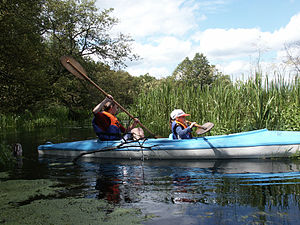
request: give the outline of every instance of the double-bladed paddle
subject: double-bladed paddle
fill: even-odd
[[[87,80],[89,82],[100,91],[107,97],[109,96],[108,93],[107,93],[94,82],[88,77],[86,72],[82,66],[73,58],[69,56],[62,56],[60,59],[61,62],[64,67],[70,72],[78,78]],[[123,107],[116,101],[113,99],[112,101],[123,111],[130,117],[133,119],[135,119],[136,118],[132,115]],[[139,121],[138,120],[138,124],[148,132],[154,137],[156,138],[158,137],[154,134],[146,127]]]

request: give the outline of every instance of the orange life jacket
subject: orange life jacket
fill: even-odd
[[[115,126],[119,128],[120,128],[120,123],[116,117],[110,113],[109,113],[105,111],[101,112],[106,115],[106,116],[110,118],[111,124],[109,125],[114,126]]]
[[[102,113],[110,119],[110,124],[107,130],[102,130],[96,123],[94,118],[92,122],[95,132],[101,141],[102,140],[119,140],[122,138],[121,125],[117,118],[113,115],[112,114],[105,111],[104,111],[100,113]]]
[[[183,129],[186,129],[187,127],[188,126],[176,120],[172,122],[172,132],[173,136],[172,134],[173,139],[188,139],[192,138],[192,136],[190,132],[188,132],[184,135],[180,137],[179,136],[176,131],[177,126],[179,126]]]
[[[184,129],[187,128],[187,125],[184,124],[176,120],[175,121],[175,122],[183,127]]]

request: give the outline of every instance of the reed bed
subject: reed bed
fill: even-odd
[[[258,73],[253,79],[250,79],[246,82],[237,82],[233,84],[223,85],[220,83],[210,85],[203,88],[199,86],[187,83],[166,81],[155,87],[149,90],[145,90],[140,94],[131,110],[135,115],[139,115],[141,122],[154,132],[162,136],[167,136],[171,132],[169,126],[169,116],[172,110],[176,108],[180,108],[191,115],[188,119],[202,124],[206,122],[212,122],[216,125],[211,132],[212,135],[223,134],[246,131],[265,128],[272,130],[300,130],[300,121],[299,98],[300,94],[299,81],[297,78],[292,82],[285,82],[283,78],[279,78],[271,81],[267,78],[263,80]]]

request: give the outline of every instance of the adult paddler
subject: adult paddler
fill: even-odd
[[[135,117],[133,124],[128,127],[127,129],[120,123],[116,117],[117,112],[118,110],[118,106],[114,103],[113,98],[110,94],[106,98],[93,109],[94,118],[92,122],[93,127],[95,132],[99,138],[99,139],[103,141],[112,140],[118,140],[122,139],[123,135],[123,134],[127,134],[132,132],[133,128],[138,124],[139,120]],[[143,136],[144,135],[140,133],[143,129],[137,129],[139,135]]]

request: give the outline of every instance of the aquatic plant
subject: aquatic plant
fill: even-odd
[[[95,199],[68,197],[60,198],[59,193],[66,189],[57,182],[45,179],[39,179],[37,180],[8,180],[0,183],[1,196],[0,201],[0,211],[1,209],[0,223],[9,224],[94,224],[140,224],[143,219],[140,216],[141,212],[137,209],[129,209],[116,207],[103,200]]]
[[[210,121],[216,125],[210,134],[224,134],[263,128],[283,130],[300,130],[299,101],[299,80],[295,78],[294,82],[287,82],[281,77],[275,80],[263,79],[259,73],[255,77],[245,82],[228,83],[224,85],[219,82],[203,88],[185,83],[173,81],[166,81],[148,90],[144,90],[137,99],[131,110],[135,114],[140,116],[141,121],[147,125],[150,129],[163,136],[167,136],[171,132],[168,125],[169,116],[171,111],[176,108],[180,108],[191,115],[189,120],[196,121],[201,124]]]

